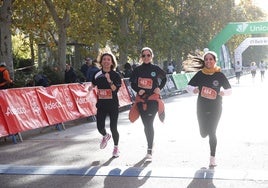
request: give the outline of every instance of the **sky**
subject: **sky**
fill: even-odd
[[[256,4],[255,5],[259,7],[268,14],[268,1],[266,0],[254,0],[252,1]],[[235,1],[237,5],[240,1],[241,0],[235,0]]]
[[[258,6],[265,11],[266,11],[267,15],[268,13],[268,1],[266,0],[254,0],[256,6]]]

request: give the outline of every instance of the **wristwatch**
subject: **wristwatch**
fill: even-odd
[[[110,87],[112,84],[113,86],[113,81],[109,82]]]

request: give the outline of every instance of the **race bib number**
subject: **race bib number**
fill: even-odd
[[[153,80],[149,78],[139,78],[138,81],[138,87],[146,89],[152,89],[153,84]]]
[[[112,99],[112,90],[110,89],[99,89],[98,92],[98,98],[101,99]]]
[[[217,95],[217,93],[214,89],[206,87],[202,87],[201,94],[202,97],[213,100],[216,99]]]

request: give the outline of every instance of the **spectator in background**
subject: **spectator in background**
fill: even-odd
[[[264,79],[264,78],[266,67],[265,63],[264,63],[262,59],[260,63],[259,62],[259,67],[261,75],[261,81],[265,80]]]
[[[8,89],[13,82],[13,81],[10,77],[9,71],[8,71],[6,67],[6,63],[5,62],[1,62],[0,65],[0,89]]]
[[[92,63],[92,59],[88,57],[84,59],[86,60],[85,61],[83,65],[81,66],[80,71],[81,71],[83,75],[85,80],[86,80],[87,76],[87,72],[89,67],[90,67]]]
[[[131,67],[130,63],[126,63],[124,66],[123,77],[125,78],[129,78],[131,75],[133,70],[132,69],[132,65]]]
[[[92,82],[92,80],[94,73],[98,71],[99,70],[100,70],[98,66],[97,65],[98,63],[96,59],[94,59],[88,68],[86,75],[86,81],[88,82]]]
[[[134,62],[132,66],[132,70],[134,70],[137,66],[138,68],[139,64],[135,62]]]
[[[173,74],[173,73],[175,69],[172,63],[169,63],[168,67],[167,65],[167,73],[169,74]]]
[[[36,74],[33,78],[35,87],[36,86],[40,86],[47,87],[49,86],[49,82],[47,76],[40,73],[38,74]]]
[[[66,64],[65,75],[65,83],[73,83],[77,82],[77,76],[73,68],[70,64]]]

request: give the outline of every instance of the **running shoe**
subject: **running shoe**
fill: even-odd
[[[145,160],[152,160],[152,154],[146,154],[145,158],[147,159]]]
[[[107,133],[104,137],[103,135],[103,138],[100,144],[100,149],[104,149],[107,145],[107,143],[111,137],[111,135]]]
[[[146,160],[151,161],[152,159],[152,149],[147,149],[147,153],[145,157]]]
[[[214,156],[210,156],[210,160],[209,167],[213,167],[217,166],[215,161],[215,157]]]
[[[113,153],[113,157],[115,157],[115,158],[119,157],[119,152],[120,154],[118,147],[114,147]]]

